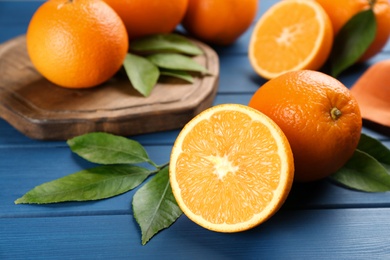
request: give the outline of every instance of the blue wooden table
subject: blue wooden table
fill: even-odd
[[[295,184],[287,201],[281,210],[263,225],[246,232],[230,234],[215,233],[199,227],[183,215],[168,229],[155,236],[146,246],[142,246],[139,228],[132,215],[131,202],[134,191],[112,198],[93,202],[69,203],[42,205],[15,205],[13,201],[35,186],[93,166],[89,163],[72,154],[65,141],[37,141],[26,137],[0,118],[0,259],[273,259],[390,259],[390,193],[367,193],[349,190],[336,185],[328,180],[307,184]],[[229,103],[247,104],[251,96],[265,81],[254,73],[247,58],[247,48],[252,26],[234,45],[223,48],[215,48],[220,58],[220,85],[214,104]],[[11,1],[0,0],[0,44],[26,32],[27,25],[33,13],[43,1]],[[160,164],[167,162],[172,145],[179,130],[130,137],[144,145],[153,161]],[[390,58],[390,48],[389,43],[383,51],[368,62],[345,73],[338,78],[349,88],[369,65],[381,60]],[[386,146],[390,147],[390,138],[365,127],[363,132],[382,141]],[[276,1],[261,0],[257,18]]]

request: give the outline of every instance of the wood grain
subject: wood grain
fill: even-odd
[[[356,259],[389,259],[390,251],[388,246],[390,242],[388,219],[390,211],[387,207],[383,209],[343,209],[279,211],[275,216],[262,225],[249,231],[227,234],[209,231],[197,225],[184,216],[180,217],[170,228],[154,236],[146,246],[142,246],[140,241],[141,237],[140,232],[131,214],[110,214],[106,212],[99,212],[95,215],[91,215],[87,212],[83,215],[59,215],[53,210],[48,213],[49,217],[41,216],[37,217],[5,218],[1,219],[2,234],[0,241],[0,259],[117,259],[211,259],[215,260],[238,259],[297,259],[301,260]]]
[[[217,91],[219,76],[219,62],[217,54],[209,46],[197,41],[193,41],[204,51],[204,55],[198,56],[193,59],[203,65],[212,73],[208,76],[195,75],[195,82],[191,84],[172,78],[162,78],[149,97],[143,97],[134,90],[126,76],[119,73],[106,83],[91,89],[68,89],[57,86],[42,77],[34,68],[27,54],[25,36],[23,35],[0,45],[0,116],[25,135],[34,139],[57,140],[63,140],[89,132],[102,131],[126,136],[181,128],[195,115],[212,105]]]

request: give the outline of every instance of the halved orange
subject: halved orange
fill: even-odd
[[[290,146],[284,134],[272,120],[261,112],[247,106],[236,104],[224,104],[209,108],[195,117],[182,129],[175,142],[172,150],[170,162],[170,183],[175,197],[179,206],[188,218],[207,229],[220,232],[236,232],[246,230],[256,226],[267,220],[282,206],[292,186],[294,172],[293,157]]]
[[[254,70],[262,77],[268,79],[274,78],[288,71],[306,69],[316,70],[320,69],[327,59],[331,50],[333,42],[333,31],[331,21],[321,5],[313,0],[285,0],[277,3],[270,7],[257,22],[251,36],[249,47],[249,60]]]

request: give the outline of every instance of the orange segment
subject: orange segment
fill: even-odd
[[[249,47],[249,58],[252,66],[259,75],[267,79],[271,79],[288,71],[294,70],[307,69],[318,70],[325,62],[330,52],[333,41],[333,35],[332,26],[329,18],[323,9],[317,2],[310,0],[285,0],[279,2],[271,7],[257,22],[251,36]]]
[[[173,146],[170,163],[170,180],[173,193],[181,209],[194,222],[208,229],[221,232],[235,232],[249,229],[265,221],[277,211],[285,200],[291,188],[294,168],[292,152],[286,137],[277,125],[270,119],[259,111],[243,105],[233,104],[224,104],[207,109],[197,116],[186,125],[180,133]]]

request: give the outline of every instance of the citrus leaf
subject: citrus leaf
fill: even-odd
[[[159,70],[154,64],[144,57],[128,53],[123,64],[127,75],[134,88],[140,93],[144,96],[149,96],[156,84],[159,77]]]
[[[200,55],[204,52],[195,44],[185,37],[177,34],[156,34],[144,37],[131,41],[130,46],[130,51],[145,52],[176,52],[191,55]]]
[[[369,136],[362,133],[361,136],[357,149],[366,153],[372,156],[373,157],[386,168],[389,173],[390,171],[390,150],[384,145],[379,141]]]
[[[175,70],[161,69],[160,72],[161,75],[173,77],[181,79],[190,83],[193,83],[194,81],[193,77],[188,73],[185,71]]]
[[[376,18],[371,8],[360,12],[353,16],[341,29],[335,37],[330,57],[331,75],[336,77],[343,71],[358,61],[373,41],[376,34]]]
[[[169,180],[169,171],[167,166],[158,173],[147,183],[140,188],[134,195],[132,204],[135,218],[141,228],[142,236],[142,244],[144,245],[158,232],[168,227],[175,222],[177,218],[181,216],[182,212],[177,204],[172,192]]]
[[[23,196],[15,201],[15,204],[36,204],[55,203],[69,201],[80,201],[97,200],[107,198],[121,194],[135,188],[147,178],[151,172],[147,169],[136,166],[126,165],[113,165],[109,166],[101,166],[85,170],[72,174],[66,176],[53,181],[42,184],[32,189]]]
[[[378,162],[375,158],[368,154],[357,149],[354,153],[352,157],[341,169],[334,174],[330,176],[331,179],[337,182],[350,188],[362,191],[371,192],[381,192],[390,191],[390,176],[387,171],[385,167]]]
[[[168,69],[179,70],[190,71],[194,71],[204,73],[208,73],[207,69],[189,57],[186,56],[181,54],[173,53],[156,53],[158,54],[154,54],[147,56],[147,59],[153,63],[157,66],[161,68]]]
[[[106,133],[101,133],[97,132],[95,133],[90,133],[75,137],[67,141],[67,143],[73,152],[77,154],[81,157],[93,163],[106,164],[130,164],[147,162],[153,165],[146,151],[142,145],[136,141],[127,138]]]

